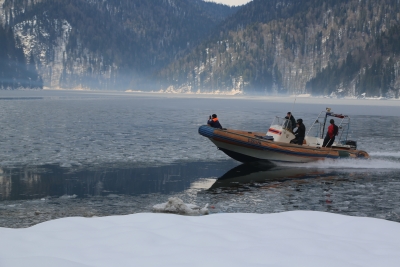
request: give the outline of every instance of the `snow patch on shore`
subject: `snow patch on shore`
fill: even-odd
[[[372,266],[397,267],[400,261],[400,224],[379,219],[347,216],[328,213],[308,211],[293,211],[284,213],[266,214],[218,214],[206,216],[181,216],[169,214],[136,214],[132,215],[88,218],[67,218],[50,221],[24,229],[16,229],[0,228],[0,266],[29,266],[33,267],[46,266],[142,266],[217,266],[221,267],[264,266]]]

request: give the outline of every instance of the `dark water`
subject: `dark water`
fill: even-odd
[[[200,163],[192,162],[175,164],[156,167],[134,168],[66,168],[55,165],[37,167],[3,168],[0,177],[0,227],[24,227],[52,219],[70,216],[100,216],[126,214],[141,212],[150,212],[153,205],[166,201],[169,196],[202,188],[207,187],[216,180],[216,178],[224,174],[225,170],[237,165],[233,160],[223,162],[204,162]]]
[[[126,195],[163,194],[169,194],[186,190],[191,187],[191,184],[203,177],[218,177],[222,175],[226,169],[232,168],[236,163],[232,161],[214,163],[210,162],[196,163],[197,162],[180,163],[158,167],[134,168],[99,168],[95,169],[79,168],[63,168],[56,165],[43,166],[39,167],[11,168],[4,168],[1,177],[1,182],[0,201],[32,200],[40,198],[50,199],[59,198],[87,198],[95,196],[107,196],[111,194]]]
[[[400,222],[400,148],[399,137],[400,117],[396,116],[399,108],[397,102],[350,100],[298,99],[294,107],[291,99],[202,98],[198,96],[186,96],[176,97],[119,93],[67,92],[0,92],[0,122],[2,126],[0,145],[0,227],[26,227],[48,220],[70,216],[99,216],[151,212],[153,205],[165,202],[172,196],[180,198],[186,202],[201,205],[209,204],[211,213],[232,212],[270,213],[293,210],[316,210],[356,216],[367,216]],[[308,126],[320,111],[329,105],[334,111],[349,114],[352,119],[351,139],[357,140],[360,148],[371,153],[371,160],[343,160],[275,166],[255,165],[243,165],[228,158],[209,141],[197,133],[198,127],[204,123],[210,113],[218,113],[224,127],[257,131],[266,131],[273,116],[285,114],[288,110],[292,110],[296,118],[302,118]]]
[[[398,201],[400,192],[400,182],[398,178],[398,171],[381,171],[372,173],[367,170],[333,170],[279,167],[269,168],[251,167],[244,164],[230,170],[216,181],[208,191],[215,196],[210,198],[224,207],[224,212],[239,212],[244,210],[248,212],[266,213],[295,210],[310,210],[331,212],[349,215],[374,217],[396,221],[400,221],[400,209]],[[233,194],[239,196],[229,199],[228,194]],[[246,203],[247,209],[242,205]]]
[[[127,214],[142,212],[151,212],[153,205],[167,201],[168,197],[174,196],[179,197],[188,203],[193,203],[203,206],[208,203],[211,213],[230,212],[242,212],[269,213],[294,210],[316,210],[356,216],[365,216],[386,219],[400,222],[400,181],[397,170],[345,169],[305,167],[270,166],[251,164],[239,164],[231,160],[226,161],[178,163],[159,167],[133,168],[78,169],[50,166],[4,169],[0,181],[1,194],[0,211],[0,226],[5,227],[25,227],[52,219],[71,216],[84,216],[88,217]]]

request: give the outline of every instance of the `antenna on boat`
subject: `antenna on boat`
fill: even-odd
[[[297,97],[296,96],[296,92],[295,95],[295,99],[291,110],[291,114],[293,112],[296,101]]]

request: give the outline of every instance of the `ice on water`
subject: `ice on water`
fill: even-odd
[[[0,121],[2,128],[0,143],[0,167],[8,167],[0,170],[0,183],[6,191],[11,180],[1,171],[17,165],[37,166],[54,163],[66,168],[77,168],[119,166],[139,167],[169,164],[178,161],[196,162],[201,161],[218,162],[229,157],[220,151],[207,139],[198,134],[198,127],[205,123],[210,114],[217,113],[224,127],[257,131],[266,131],[275,115],[282,115],[291,110],[296,118],[302,118],[309,126],[318,113],[328,106],[335,112],[349,114],[353,120],[349,139],[357,140],[359,148],[368,151],[373,158],[369,160],[345,160],[316,162],[297,166],[288,164],[287,168],[316,169],[334,171],[331,181],[323,176],[300,183],[290,180],[279,183],[242,185],[238,188],[214,189],[217,194],[199,193],[202,189],[171,193],[166,197],[153,191],[144,198],[140,196],[125,195],[101,197],[94,194],[82,199],[71,194],[45,199],[46,201],[18,201],[10,203],[15,207],[0,204],[4,216],[8,217],[6,225],[12,227],[24,227],[55,218],[70,216],[99,216],[140,212],[151,212],[155,203],[165,203],[168,197],[178,197],[186,203],[201,203],[202,208],[207,202],[214,207],[209,213],[228,212],[244,212],[267,213],[301,209],[327,211],[360,216],[378,217],[400,222],[397,206],[399,194],[398,173],[400,166],[398,131],[400,124],[400,117],[395,117],[397,106],[390,101],[381,102],[387,106],[379,106],[374,102],[362,101],[298,99],[293,109],[293,99],[261,99],[238,97],[212,98],[114,93],[82,92],[61,92],[38,91],[29,93],[43,98],[1,100]],[[25,215],[40,210],[40,215],[30,217]],[[22,92],[0,92],[0,94],[13,94],[18,96]],[[387,179],[382,181],[382,171]],[[364,172],[357,175],[357,169]],[[314,104],[321,101],[330,103]],[[29,218],[22,222],[21,217]],[[327,204],[333,198],[333,203]]]
[[[92,98],[18,100],[2,101],[2,105],[0,122],[2,126],[0,158],[0,164],[4,166],[17,165],[32,165],[55,164],[66,167],[77,165],[98,165],[120,163],[134,163],[152,165],[160,163],[169,163],[179,160],[195,160],[224,158],[220,153],[210,153],[205,145],[206,141],[197,134],[197,127],[205,123],[208,113],[203,113],[198,110],[190,108],[186,101],[178,101],[174,104],[166,99],[126,98],[112,96],[108,97]]]
[[[29,93],[34,99],[1,100],[0,121],[2,128],[0,143],[0,162],[1,166],[57,164],[66,167],[84,165],[98,166],[106,164],[136,164],[145,165],[166,164],[177,161],[219,160],[228,158],[216,149],[208,140],[197,133],[198,127],[204,124],[210,114],[217,113],[224,127],[257,131],[266,131],[272,121],[273,116],[285,114],[293,106],[292,99],[269,99],[259,100],[251,98],[220,98],[178,97],[114,93],[90,93],[38,91]],[[400,123],[399,117],[389,117],[395,108],[385,102],[385,109],[374,105],[364,107],[350,103],[330,100],[329,106],[335,112],[353,115],[351,138],[357,139],[359,147],[378,156],[388,151],[398,151],[399,147],[396,136]],[[318,113],[329,104],[309,104],[316,100],[300,99],[292,111],[296,118],[303,118],[306,125],[310,124]],[[27,92],[2,92],[2,96],[24,96]],[[372,115],[368,117],[365,111]],[[386,112],[388,116],[381,116]]]
[[[166,203],[153,205],[165,201],[165,196],[158,194],[139,196],[109,194],[107,198],[92,195],[83,200],[71,195],[25,201],[5,202],[0,205],[4,216],[9,216],[10,227],[15,227],[27,213],[32,215],[26,226],[52,220],[26,229],[14,229],[0,228],[0,266],[11,266],[129,266],[133,264],[140,266],[214,266],[257,266],[271,264],[285,266],[398,266],[400,245],[399,224],[379,219],[354,217],[318,212],[297,211],[277,214],[215,214],[203,217],[192,217],[144,213],[152,210],[185,214],[207,214],[209,208],[185,203],[211,203],[212,213],[272,213],[298,209],[327,211],[358,216],[371,216],[399,221],[398,196],[399,143],[398,138],[400,118],[395,116],[397,107],[387,100],[384,107],[366,101],[350,102],[329,99],[332,111],[349,114],[354,118],[351,137],[358,141],[358,147],[371,153],[373,159],[366,161],[328,161],[302,165],[300,168],[339,169],[339,173],[325,175],[299,183],[290,179],[277,182],[244,185],[240,188],[214,189],[221,190],[219,194],[201,194],[202,188],[196,187],[172,194]],[[230,98],[197,98],[108,93],[43,92],[28,92],[43,98],[1,100],[0,121],[2,128],[0,143],[0,166],[58,164],[63,167],[80,166],[100,166],[124,164],[145,165],[167,164],[176,161],[218,160],[228,158],[205,138],[198,135],[197,130],[211,113],[217,113],[224,127],[257,131],[266,131],[273,117],[291,110],[297,119],[301,117],[308,126],[319,111],[324,110],[328,103],[314,105],[310,99],[299,100],[293,110],[290,100]],[[347,169],[362,169],[395,170],[388,180],[383,181],[369,171],[359,177]],[[80,215],[86,217],[135,213],[141,214],[95,218],[71,218],[51,220],[55,218]],[[3,97],[20,96],[21,92],[0,92]],[[109,207],[109,210],[98,209],[101,205]],[[348,175],[356,176],[349,182]],[[0,184],[3,177],[0,168]]]
[[[193,204],[187,204],[183,202],[180,198],[174,197],[172,197],[168,199],[168,202],[154,205],[153,207],[153,211],[155,212],[162,213],[171,213],[183,215],[205,215],[209,214],[208,205],[207,203],[203,208]]]

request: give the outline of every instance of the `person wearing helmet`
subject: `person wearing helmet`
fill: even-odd
[[[298,144],[298,145],[302,145],[305,138],[305,135],[306,129],[303,123],[303,121],[302,119],[298,119],[297,122],[297,128],[294,134],[297,137],[289,142],[291,143]]]
[[[339,131],[337,124],[336,126],[333,119],[330,120],[330,125],[328,128],[328,130],[325,139],[324,139],[322,147],[331,147],[333,143],[335,140],[335,136],[339,135],[338,134],[338,129]]]

